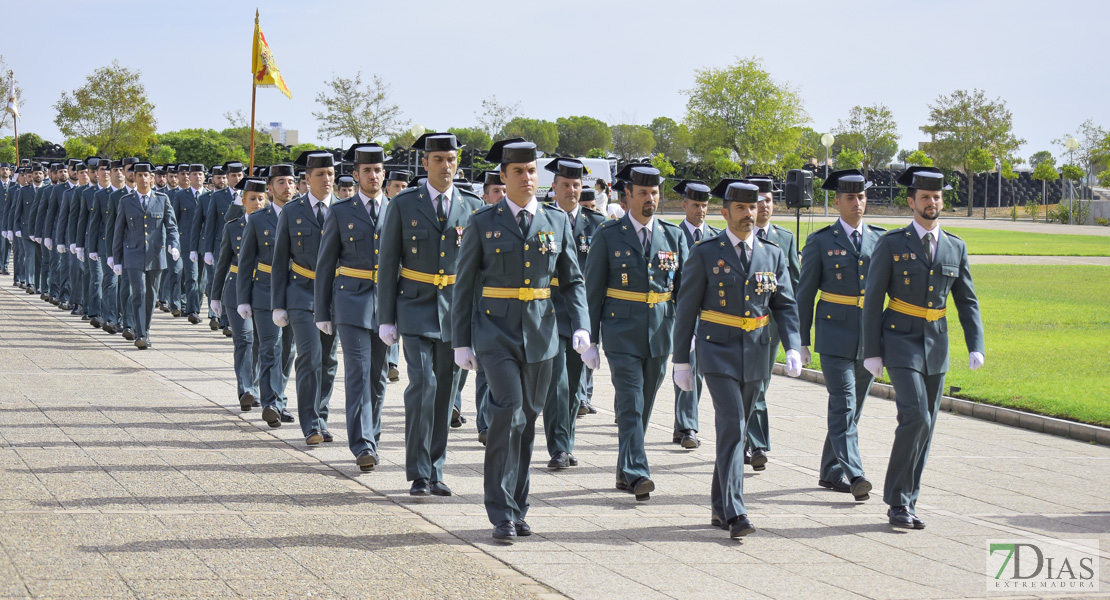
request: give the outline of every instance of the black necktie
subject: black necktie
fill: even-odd
[[[932,252],[932,248],[933,234],[930,232],[925,235],[924,240],[925,254],[927,263],[933,263]]]
[[[376,223],[378,216],[377,204],[375,200],[371,199],[369,203],[370,212],[369,213],[372,220]]]
[[[522,236],[526,238],[528,237],[528,231],[530,227],[531,215],[528,211],[521,209],[518,214],[518,223]]]
[[[757,229],[757,238],[761,240],[765,240],[766,238],[766,234],[764,229],[760,228],[761,229]]]
[[[647,232],[646,228],[640,228],[640,239],[644,255],[647,256],[649,248],[649,244],[647,236]]]
[[[741,260],[741,265],[745,273],[747,273],[749,269],[750,265],[750,261],[748,255],[748,249],[747,244],[742,241],[738,244],[740,262]]]
[[[860,244],[860,234],[858,229],[851,234],[851,240],[854,247],[857,253],[859,252],[861,247]]]
[[[445,196],[441,193],[437,198],[437,217],[441,223],[445,223],[447,219],[445,208]]]
[[[700,242],[702,238],[702,233],[700,229],[700,228],[694,230],[693,236],[695,242]]]

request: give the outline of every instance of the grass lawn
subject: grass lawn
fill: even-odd
[[[972,265],[972,271],[985,329],[986,362],[983,368],[973,372],[968,369],[963,333],[953,307],[949,314],[950,364],[946,385],[960,387],[957,397],[1110,427],[1110,301],[1110,268],[1097,266]]]
[[[945,227],[942,220],[941,227],[967,242],[969,254],[980,255],[1094,256],[1110,256],[1110,237],[1072,234],[1042,234],[971,228]],[[825,226],[824,222],[809,223],[803,218],[801,225],[802,235],[799,243],[803,245],[808,234]],[[887,221],[868,222],[888,230],[903,227],[909,223],[909,218],[895,221],[886,216]],[[795,220],[785,215],[776,215],[773,222],[794,232],[797,236]],[[710,225],[722,229],[725,225],[723,219],[706,219]],[[681,223],[680,217],[674,222]]]

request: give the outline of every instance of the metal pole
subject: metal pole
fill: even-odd
[[[824,216],[827,217],[828,215],[828,190],[824,190]],[[826,161],[825,165],[826,175],[827,177],[829,170],[829,158],[830,147],[826,145]]]
[[[1074,184],[1071,178],[1068,178],[1069,186],[1069,215],[1068,224],[1073,224],[1073,217],[1072,213],[1073,209]],[[1074,160],[1073,157],[1074,151],[1069,151],[1069,163],[1074,164]]]

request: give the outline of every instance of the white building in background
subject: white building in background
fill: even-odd
[[[284,128],[281,122],[271,122],[264,131],[269,135],[273,143],[293,146],[298,144],[298,130],[293,130]]]

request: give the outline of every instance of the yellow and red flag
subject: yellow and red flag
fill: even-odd
[[[258,13],[256,10],[256,17],[253,48],[252,67],[253,83],[255,87],[276,87],[286,96],[291,99],[292,95],[281,75],[275,60],[264,35],[260,28]]]

